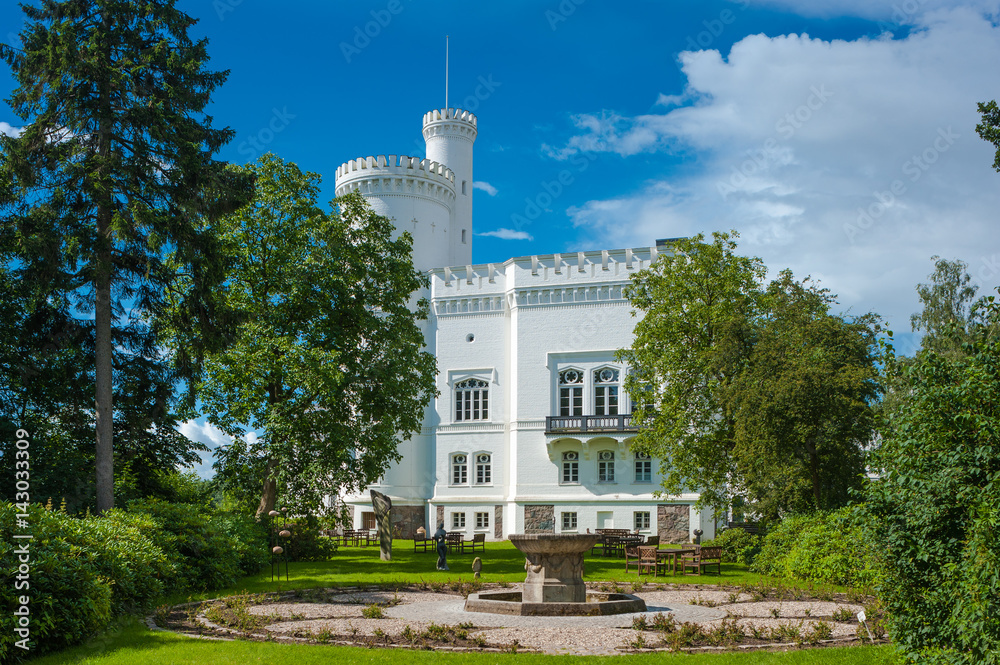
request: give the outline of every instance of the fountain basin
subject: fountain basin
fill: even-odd
[[[489,591],[469,595],[465,605],[465,611],[482,612],[497,614],[525,616],[600,616],[640,612],[645,612],[647,608],[644,600],[630,594],[598,592],[587,590],[584,602],[525,602],[521,592],[513,591]]]
[[[595,534],[511,534],[509,538],[512,544],[525,555],[526,578],[523,587],[523,603],[557,602],[581,603],[586,602],[587,590],[583,581],[584,563],[583,554],[594,546],[601,536]]]

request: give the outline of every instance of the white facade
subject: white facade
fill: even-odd
[[[350,161],[337,169],[337,194],[359,190],[377,211],[393,219],[398,228],[414,232],[414,264],[429,271],[431,314],[424,329],[427,347],[437,357],[439,397],[428,406],[421,434],[401,444],[402,460],[373,488],[390,496],[402,537],[410,537],[417,525],[432,531],[441,520],[448,530],[487,534],[491,540],[522,532],[584,532],[598,528],[625,528],[673,542],[690,540],[698,528],[706,539],[714,536],[714,523],[691,507],[698,494],[653,498],[659,486],[659,461],[639,458],[628,446],[636,431],[631,425],[631,405],[621,383],[629,369],[614,359],[616,350],[632,345],[634,318],[622,292],[631,275],[656,259],[657,247],[518,257],[497,264],[471,265],[472,144],[476,136],[477,118],[468,112],[449,108],[424,115],[429,160],[393,156]],[[370,521],[371,501],[367,495],[343,497],[353,511],[356,529]]]

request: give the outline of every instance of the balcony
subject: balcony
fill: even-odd
[[[631,413],[620,415],[598,416],[546,416],[546,426],[545,430],[547,434],[570,433],[632,432],[637,432],[638,428],[633,425]]]

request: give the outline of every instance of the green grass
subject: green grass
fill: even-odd
[[[487,582],[522,582],[525,576],[523,555],[508,541],[487,543],[485,552],[448,555],[449,571],[436,571],[436,555],[431,552],[414,553],[412,540],[395,540],[393,544],[393,561],[380,561],[378,546],[341,548],[329,562],[289,563],[289,581],[285,583],[283,566],[281,580],[272,582],[270,570],[243,579],[233,588],[189,595],[195,601],[246,590],[252,592],[335,586],[359,586],[381,584],[400,584],[467,582],[473,579],[472,562],[477,555],[483,560],[482,581]],[[743,564],[722,564],[722,574],[658,576],[643,575],[641,580],[652,583],[739,585],[745,583],[756,584],[762,576],[749,572]],[[586,554],[585,559],[585,581],[633,582],[640,579],[633,566],[626,574],[623,559]],[[188,599],[188,594],[171,597],[169,602],[178,603]],[[808,587],[806,583],[786,581],[787,586]],[[842,587],[828,587],[835,591],[843,591]]]
[[[72,663],[84,665],[248,665],[253,663],[306,665],[334,663],[342,664],[441,665],[451,663],[466,665],[488,665],[498,663],[513,665],[565,665],[568,661],[607,665],[646,665],[652,661],[690,665],[794,665],[803,664],[870,665],[895,665],[899,663],[890,647],[831,648],[777,652],[702,654],[693,655],[665,653],[601,657],[563,656],[531,654],[462,653],[313,645],[283,645],[268,643],[207,641],[166,633],[149,631],[134,620],[116,630],[111,631],[90,643],[32,661],[32,665],[62,665]]]
[[[898,662],[891,647],[820,648],[777,653],[669,654],[664,653],[605,657],[552,656],[532,654],[458,653],[311,645],[285,645],[270,643],[206,641],[163,632],[151,632],[135,618],[83,645],[34,660],[31,665],[60,665],[74,663],[89,665],[142,665],[149,664],[246,665],[250,663],[294,663],[301,665],[316,663],[381,663],[427,665],[440,665],[451,660],[480,665],[502,662],[514,665],[534,665],[541,662],[557,665],[568,660],[621,665],[655,662],[682,662],[689,665],[793,665],[801,663],[877,665],[894,665]],[[465,582],[473,580],[471,565],[476,555],[483,560],[482,579],[487,582],[521,582],[524,578],[524,556],[507,541],[487,544],[486,552],[448,555],[449,571],[437,571],[435,553],[414,553],[412,541],[394,541],[392,562],[380,561],[378,547],[342,548],[329,562],[289,563],[290,581],[271,581],[270,570],[242,579],[234,588],[179,595],[163,600],[171,604],[222,596],[245,590],[253,592],[336,586]],[[760,582],[760,577],[739,564],[724,564],[722,575],[641,577],[646,582],[735,585]],[[585,559],[585,580],[630,582],[640,579],[635,572],[624,572],[624,560],[587,555]],[[786,581],[786,585],[808,586]]]

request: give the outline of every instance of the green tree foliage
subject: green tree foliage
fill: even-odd
[[[996,147],[995,159],[992,166],[995,170],[1000,171],[1000,108],[995,100],[978,104],[978,111],[982,117],[982,122],[976,126],[977,133],[982,139],[991,143]]]
[[[875,428],[874,405],[881,391],[876,363],[878,320],[871,314],[852,321],[828,312],[833,299],[828,292],[807,282],[796,282],[788,269],[769,285],[763,302],[766,315],[757,323],[749,357],[727,394],[726,405],[735,425],[733,456],[737,461],[747,494],[758,513],[773,520],[786,513],[828,509],[848,504],[851,489],[860,489],[865,469],[864,447],[872,440]]]
[[[929,350],[904,369],[910,394],[893,414],[893,424],[873,461],[881,477],[869,485],[869,511],[880,523],[872,535],[882,546],[886,576],[880,592],[888,609],[891,635],[913,663],[1000,663],[1000,546],[996,537],[1000,521],[1000,400],[1000,341],[985,328],[980,328],[958,357]],[[985,314],[992,319],[1000,314],[1000,307],[989,297]]]
[[[329,215],[316,206],[319,178],[267,154],[241,172],[256,176],[258,194],[251,205],[221,220],[220,237],[231,257],[221,295],[244,322],[236,328],[233,344],[225,350],[207,354],[203,373],[194,385],[209,419],[235,438],[234,444],[220,449],[217,470],[228,494],[248,500],[255,494],[259,514],[273,510],[279,489],[289,505],[304,512],[318,509],[324,497],[373,483],[393,461],[400,460],[396,444],[419,430],[425,404],[434,395],[435,359],[425,351],[418,321],[427,316],[427,302],[411,303],[411,297],[426,281],[411,265],[411,239],[406,233],[394,241],[392,222],[373,213],[359,195],[334,200],[335,212]],[[264,432],[260,439],[246,439],[249,428]]]
[[[660,457],[664,490],[674,495],[695,487],[702,491],[701,503],[718,507],[727,504],[729,480],[738,472],[733,456],[735,423],[724,407],[726,393],[748,355],[752,323],[759,315],[765,269],[761,261],[736,255],[736,234],[713,233],[713,242],[706,243],[702,235],[679,240],[650,267],[634,276],[626,293],[633,306],[645,314],[635,327],[633,347],[620,351],[618,357],[632,368],[624,383],[634,403],[635,420],[640,430],[634,442],[635,449]]]
[[[851,320],[828,313],[833,297],[808,282],[796,282],[786,270],[765,289],[762,285],[765,270],[760,259],[737,256],[734,235],[716,233],[711,244],[699,236],[677,242],[648,269],[634,276],[627,293],[634,306],[645,314],[636,327],[634,345],[618,355],[632,367],[627,382],[639,428],[634,447],[661,458],[664,490],[672,494],[695,488],[701,492],[701,504],[722,508],[734,499],[745,499],[750,509],[771,520],[791,511],[839,507],[847,502],[850,489],[859,486],[864,469],[864,449],[874,437],[874,405],[879,393],[875,351],[878,321],[872,314]]]
[[[113,434],[116,419],[132,431],[146,431],[167,413],[174,380],[159,355],[152,315],[164,310],[164,293],[183,271],[191,284],[185,302],[175,302],[176,327],[202,325],[197,339],[207,343],[217,339],[209,325],[214,310],[212,292],[220,267],[210,220],[243,204],[252,190],[250,181],[211,157],[232,135],[232,131],[214,129],[204,111],[212,91],[227,75],[206,70],[206,40],[193,42],[186,33],[195,21],[174,7],[174,0],[44,0],[38,7],[23,5],[28,23],[21,35],[22,49],[6,44],[0,50],[19,86],[7,102],[28,123],[19,137],[0,137],[0,196],[3,260],[29,288],[27,304],[36,312],[40,301],[55,301],[62,310],[92,323],[95,424],[96,501],[99,511],[113,506]],[[115,391],[128,393],[131,409],[115,408]]]
[[[950,357],[964,355],[966,347],[976,328],[986,324],[984,317],[985,298],[976,296],[978,288],[967,271],[967,264],[960,260],[951,261],[933,255],[935,270],[930,276],[930,283],[920,283],[916,288],[924,310],[911,316],[912,331],[926,331],[920,343],[922,350],[928,350]]]

